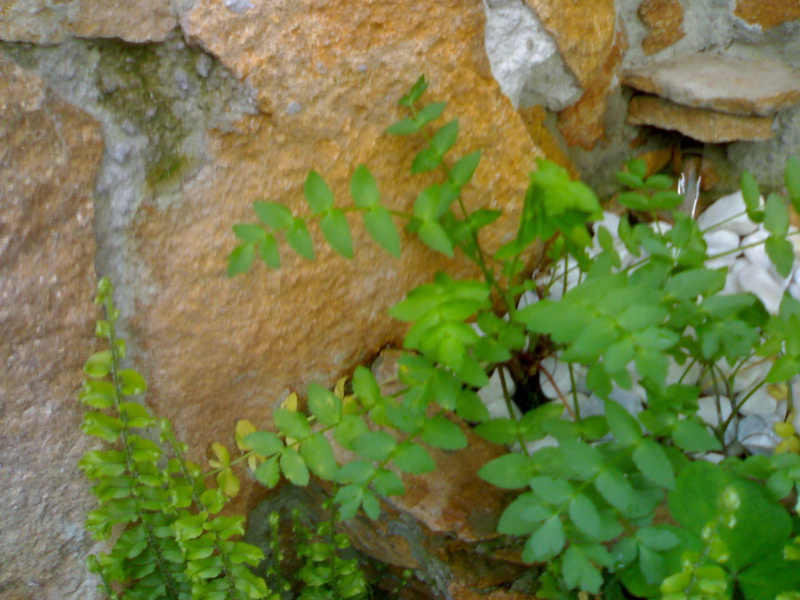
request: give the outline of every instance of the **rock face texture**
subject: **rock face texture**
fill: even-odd
[[[568,144],[590,150],[605,136],[604,117],[608,98],[616,84],[616,77],[621,66],[622,53],[627,43],[624,30],[617,28],[617,16],[613,0],[582,0],[566,3],[555,0],[526,0],[537,14],[547,30],[554,37],[567,65],[571,69],[584,92],[572,106],[567,107],[559,114],[559,129]]]
[[[772,117],[734,115],[700,108],[688,107],[655,96],[635,96],[630,101],[627,122],[632,125],[646,125],[679,132],[696,140],[707,143],[719,143],[737,141],[763,141],[771,139],[774,135],[772,127],[773,123]]]
[[[736,0],[734,14],[735,15],[748,23],[757,25],[764,29],[768,29],[782,24],[788,22],[800,19],[800,4],[791,0],[785,1]]]
[[[0,595],[6,600],[80,600],[93,597],[94,583],[86,579],[84,561],[93,544],[82,525],[92,501],[87,484],[75,465],[88,446],[79,429],[82,410],[76,398],[84,360],[95,348],[92,323],[97,316],[91,301],[95,281],[92,184],[99,168],[103,147],[98,124],[85,113],[56,97],[39,78],[0,58],[0,238],[0,355],[3,361],[0,367],[0,478],[3,482],[3,501],[0,507]]]
[[[800,102],[800,75],[784,65],[769,61],[747,60],[719,54],[696,54],[653,63],[646,66],[626,71],[623,75],[623,83],[644,92],[658,95],[687,106],[706,108],[738,115],[769,115]]]
[[[642,41],[642,49],[645,55],[655,54],[675,43],[685,36],[683,26],[684,10],[679,0],[643,0],[638,9],[638,15],[648,29],[648,34]]]
[[[170,0],[138,0],[132,3],[125,0],[70,0],[59,2],[44,0],[5,0],[0,8],[0,39],[7,41],[28,42],[43,44],[60,43],[72,36],[87,37],[117,37],[130,42],[146,42],[163,40],[177,24]]]
[[[640,123],[676,130],[711,143],[775,136],[768,142],[739,142],[720,149],[735,169],[744,165],[770,185],[780,185],[784,158],[800,146],[800,84],[797,77],[800,9],[796,2],[693,0],[455,0],[422,2],[407,0],[139,0],[6,0],[0,4],[0,279],[3,368],[0,379],[0,467],[10,500],[0,510],[0,596],[14,600],[92,598],[82,565],[91,545],[81,525],[90,500],[75,464],[87,443],[77,432],[81,412],[74,398],[84,358],[91,352],[95,270],[114,279],[131,358],[151,383],[147,401],[159,415],[170,417],[198,460],[210,441],[230,442],[235,421],[244,417],[267,428],[272,410],[290,390],[301,391],[312,381],[328,384],[403,336],[404,327],[386,317],[386,309],[437,270],[471,274],[463,260],[450,261],[403,237],[406,250],[399,261],[382,252],[352,221],[357,257],[350,262],[332,253],[315,230],[316,263],[282,250],[283,269],[269,272],[262,264],[245,277],[225,278],[226,256],[235,245],[231,224],[253,219],[253,200],[278,200],[305,214],[302,186],[310,168],[327,179],[341,204],[349,202],[349,177],[360,162],[376,175],[385,202],[405,211],[436,175],[410,175],[409,167],[422,142],[385,135],[384,128],[403,115],[396,101],[423,72],[432,84],[424,99],[450,103],[442,121],[459,117],[460,135],[453,157],[483,148],[483,160],[464,198],[468,205],[507,210],[483,240],[492,249],[510,236],[536,156],[547,156],[598,185],[636,150],[657,153],[680,144],[678,133],[655,136]],[[453,476],[414,487],[413,504],[391,506],[408,547],[394,555],[398,565],[435,561],[428,587],[445,598],[473,598],[498,584],[473,562],[474,549],[491,537],[488,520],[472,523],[470,478],[453,457],[442,457]],[[412,541],[435,534],[452,539],[415,557]],[[513,572],[514,559],[485,553],[501,573]],[[257,504],[263,491],[247,486],[237,508]],[[641,97],[632,102],[620,83],[625,69],[625,83],[657,97]],[[688,71],[663,68],[675,56],[690,56]],[[451,575],[437,584],[434,573],[443,564]],[[381,550],[362,536],[362,549]],[[439,505],[439,496],[451,494],[454,502]],[[494,590],[495,598],[517,597]]]
[[[284,250],[284,268],[271,272],[262,266],[233,280],[225,278],[225,256],[236,243],[229,229],[234,222],[254,219],[250,203],[263,198],[284,201],[300,214],[306,211],[302,188],[308,169],[316,169],[330,184],[340,203],[349,203],[349,179],[356,164],[366,163],[378,181],[386,202],[405,211],[433,177],[410,177],[409,165],[420,144],[381,133],[401,115],[395,102],[424,69],[431,84],[427,99],[451,101],[445,118],[458,117],[462,134],[454,150],[457,155],[485,147],[484,161],[466,198],[467,204],[507,209],[512,217],[519,206],[527,183],[525,175],[538,154],[522,122],[492,79],[482,46],[482,11],[470,1],[422,8],[412,2],[285,1],[234,13],[218,2],[198,2],[181,22],[188,37],[213,53],[238,76],[254,85],[260,114],[241,118],[232,131],[208,133],[207,161],[183,187],[180,198],[169,208],[151,210],[134,224],[136,240],[147,240],[136,249],[155,292],[138,306],[133,325],[146,352],[145,367],[151,378],[150,402],[158,413],[173,418],[192,446],[229,438],[236,419],[250,417],[267,426],[272,406],[289,390],[302,391],[312,380],[327,384],[399,337],[404,328],[386,316],[386,309],[439,268],[464,272],[463,264],[450,262],[413,243],[398,261],[382,251],[353,220],[356,258],[350,262],[333,253],[314,231],[318,259],[312,263]],[[512,226],[509,218],[485,240],[495,246]]]

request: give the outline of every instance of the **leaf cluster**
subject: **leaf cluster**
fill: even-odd
[[[87,514],[86,527],[96,540],[107,540],[121,524],[125,528],[114,542],[111,552],[89,557],[89,570],[102,578],[101,591],[110,597],[126,600],[162,599],[183,600],[255,600],[269,597],[274,599],[263,580],[250,572],[265,557],[260,549],[237,539],[244,533],[244,517],[219,515],[228,498],[222,489],[206,486],[201,468],[184,457],[186,446],[176,440],[169,421],[154,418],[149,409],[136,399],[146,390],[146,381],[137,371],[119,367],[125,356],[125,342],[114,333],[118,312],[113,303],[113,288],[105,277],[99,283],[96,301],[104,307],[105,319],[99,321],[96,328],[98,336],[107,340],[110,349],[94,353],[87,361],[83,371],[88,377],[78,399],[90,409],[85,413],[82,428],[86,434],[99,438],[112,448],[88,451],[78,464],[92,483],[92,490],[100,506]],[[218,479],[223,485],[226,481],[224,476]]]
[[[648,173],[643,161],[631,161],[617,179],[629,189],[617,198],[626,209],[614,231],[599,223],[604,214],[594,193],[555,164],[542,160],[530,178],[516,235],[493,254],[481,247],[477,233],[500,216],[484,207],[468,211],[460,195],[479,164],[479,151],[452,160],[459,127],[457,119],[432,129],[447,107],[442,101],[419,106],[427,85],[422,77],[398,103],[408,114],[386,129],[389,134],[422,136],[426,144],[411,162],[412,175],[438,169],[444,178],[419,192],[410,214],[382,205],[373,177],[362,164],[350,182],[354,205],[337,209],[331,190],[318,175],[310,173],[305,192],[311,214],[298,216],[278,203],[255,203],[260,230],[242,243],[229,258],[230,275],[248,270],[256,249],[280,232],[297,254],[313,258],[307,225],[318,224],[331,248],[349,258],[353,253],[345,212],[362,212],[367,231],[392,254],[400,253],[393,218],[406,220],[406,231],[434,250],[451,257],[458,250],[481,270],[483,281],[458,280],[444,274],[412,290],[390,315],[409,324],[398,376],[405,389],[387,397],[368,368],[355,369],[350,393],[310,386],[307,415],[290,406],[274,412],[275,431],[252,431],[240,443],[260,482],[273,487],[282,474],[294,484],[306,485],[311,473],[338,486],[333,499],[343,519],[362,509],[373,519],[380,515],[380,497],[404,493],[403,476],[425,473],[436,467],[427,446],[453,451],[465,447],[467,438],[450,413],[472,424],[485,440],[518,448],[484,465],[478,475],[490,484],[521,492],[499,517],[498,532],[522,539],[524,561],[549,563],[535,593],[544,598],[575,598],[583,592],[677,600],[742,597],[751,600],[770,600],[798,589],[796,561],[800,523],[795,505],[788,511],[782,504],[799,492],[797,452],[750,458],[725,434],[747,400],[764,385],[782,383],[800,374],[800,304],[786,294],[778,314],[770,314],[754,294],[723,294],[728,270],[710,268],[705,233],[694,219],[676,209],[683,203],[670,176]],[[786,171],[787,196],[771,192],[762,206],[758,184],[746,173],[741,181],[747,216],[767,229],[765,248],[778,273],[786,277],[795,266],[788,207],[800,208],[800,160],[791,159]],[[763,380],[755,382],[726,418],[719,408],[722,397],[731,399],[748,365],[760,360],[773,362]],[[499,379],[507,414],[491,418],[476,391],[489,385],[492,370]],[[515,410],[508,376],[541,382],[523,411]],[[546,359],[567,366],[572,390],[559,390],[553,375],[542,366]],[[719,418],[711,424],[698,416],[700,394],[714,398]],[[530,279],[526,259],[536,243],[546,249],[547,260]],[[641,409],[631,411],[619,402],[620,391],[640,397]],[[602,414],[580,414],[589,394],[603,404]],[[365,216],[385,209],[381,233]],[[542,381],[553,384],[556,399],[547,399]],[[507,315],[496,315],[492,299],[504,303]],[[272,253],[261,253],[267,265],[279,265]],[[719,464],[696,460],[713,452]],[[342,460],[335,444],[353,454]],[[579,391],[576,374],[585,373]]]

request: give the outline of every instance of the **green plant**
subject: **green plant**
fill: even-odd
[[[125,342],[116,335],[118,312],[113,303],[111,282],[105,278],[99,282],[96,302],[102,305],[106,317],[97,322],[96,334],[108,341],[108,349],[95,353],[87,360],[84,371],[88,377],[79,396],[80,401],[91,409],[84,414],[83,432],[115,446],[108,450],[89,450],[78,464],[93,484],[92,490],[101,505],[87,515],[86,528],[98,540],[110,539],[117,526],[124,525],[110,552],[89,557],[89,569],[101,577],[101,591],[112,599],[233,600],[280,598],[268,591],[264,581],[250,572],[247,565],[256,566],[265,557],[258,547],[232,539],[244,533],[244,517],[218,515],[229,498],[218,488],[207,487],[202,469],[184,457],[186,445],[178,442],[168,420],[154,418],[149,410],[134,398],[146,390],[145,380],[138,372],[119,366],[125,355]],[[169,450],[169,455],[151,438],[158,438]],[[225,483],[231,477],[224,475],[219,480]]]
[[[444,112],[445,102],[417,107],[427,85],[422,77],[399,102],[409,114],[386,130],[395,135],[422,134],[427,144],[411,163],[412,175],[440,168],[445,179],[419,192],[410,213],[382,205],[376,182],[365,165],[357,166],[351,181],[352,205],[337,208],[332,191],[317,172],[309,173],[304,190],[310,213],[298,216],[276,201],[253,204],[261,224],[236,224],[233,231],[242,242],[229,256],[228,274],[247,272],[257,252],[268,266],[279,267],[281,237],[299,256],[315,258],[309,225],[318,225],[331,248],[349,259],[354,253],[347,213],[361,213],[366,231],[393,256],[402,250],[394,218],[405,220],[405,230],[436,251],[452,257],[456,249],[479,267],[483,280],[457,280],[443,273],[409,293],[389,314],[410,324],[399,375],[406,389],[386,397],[368,368],[356,368],[349,398],[313,384],[307,391],[308,414],[282,407],[274,412],[275,431],[256,431],[244,436],[243,458],[258,456],[254,477],[271,488],[283,474],[292,484],[307,485],[311,473],[340,486],[333,498],[343,519],[362,509],[373,520],[380,514],[379,498],[405,492],[399,473],[425,473],[436,467],[425,445],[456,451],[468,443],[460,427],[447,416],[452,412],[475,425],[475,432],[490,441],[520,448],[485,465],[477,475],[496,486],[522,491],[499,517],[498,532],[521,538],[525,561],[546,564],[535,593],[544,598],[574,598],[581,592],[680,600],[716,598],[789,599],[800,587],[797,545],[800,523],[793,500],[800,489],[800,456],[793,452],[751,457],[725,435],[744,405],[762,386],[783,383],[800,374],[800,302],[785,294],[777,314],[769,314],[755,294],[722,294],[727,270],[709,268],[705,233],[692,218],[674,210],[681,200],[664,174],[647,177],[644,163],[632,160],[618,178],[630,189],[618,201],[638,216],[624,214],[614,232],[596,223],[604,216],[595,194],[552,162],[540,161],[526,193],[516,237],[492,253],[480,245],[478,232],[501,216],[497,210],[468,210],[460,195],[480,162],[480,151],[453,161],[447,156],[458,135],[457,119],[429,133],[428,126]],[[741,183],[748,216],[770,233],[763,243],[778,273],[787,276],[794,262],[786,198],[772,192],[761,209],[756,181],[746,173]],[[720,406],[752,363],[771,362],[768,372],[723,418]],[[509,373],[550,383],[556,397],[553,402],[540,390],[526,399],[520,417],[513,406]],[[508,416],[492,418],[476,393],[497,370]],[[582,400],[574,381],[585,371],[585,387],[603,401],[603,414],[582,415]],[[785,171],[789,202],[800,209],[800,162],[792,158]],[[636,387],[643,394],[642,410],[634,415],[610,395]],[[716,405],[717,423],[698,417],[699,398],[706,388]],[[534,244],[544,245],[546,259],[531,279],[525,268]],[[556,384],[554,359],[568,368],[571,392],[565,393]],[[339,465],[331,440],[360,457]],[[793,398],[789,389],[783,431],[788,441]],[[719,464],[694,459],[707,452],[718,452]],[[517,309],[517,299],[532,292],[536,301]],[[657,219],[666,210],[672,222],[668,228]],[[656,520],[657,508],[666,507],[668,518]],[[497,315],[493,298],[502,305],[506,318]]]
[[[96,540],[105,540],[118,533],[110,552],[88,557],[89,570],[101,578],[101,592],[112,599],[229,600],[261,599],[278,600],[299,586],[298,600],[367,598],[367,580],[355,557],[343,558],[341,553],[351,546],[348,539],[336,531],[337,513],[332,503],[325,504],[332,517],[311,531],[303,522],[299,511],[293,513],[292,553],[303,563],[300,569],[287,578],[286,572],[291,570],[277,512],[269,515],[271,556],[264,567],[273,592],[262,578],[254,575],[246,566],[257,567],[265,558],[261,548],[233,539],[244,534],[244,517],[218,515],[226,503],[240,491],[227,448],[213,442],[210,473],[185,458],[186,445],[177,440],[168,419],[155,419],[146,406],[134,400],[146,390],[146,381],[137,371],[120,367],[125,357],[125,342],[116,335],[118,312],[113,305],[113,289],[108,278],[100,280],[96,302],[102,305],[106,317],[98,321],[95,333],[108,341],[109,349],[95,353],[87,360],[84,370],[88,378],[78,398],[91,409],[84,414],[83,431],[116,447],[109,450],[89,450],[78,464],[90,480],[101,506],[88,514],[86,526]],[[235,435],[240,448],[249,448],[241,439],[256,430],[249,421],[240,421]],[[263,458],[249,453],[248,459],[255,469]],[[205,481],[213,476],[219,487],[208,487]],[[292,465],[290,454],[283,464]]]

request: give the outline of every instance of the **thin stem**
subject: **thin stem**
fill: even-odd
[[[572,363],[567,363],[570,377],[571,391],[573,397],[573,401],[575,409],[575,420],[580,423],[581,417],[580,410],[580,406],[577,395],[578,393],[576,388],[574,372],[573,365]]]
[[[481,270],[488,284],[495,289],[503,302],[506,306],[506,312],[513,318],[515,307],[513,300],[508,297],[506,291],[497,281],[493,272],[489,269],[484,252],[478,240],[476,232],[469,226],[470,235],[475,247],[476,253],[473,259],[476,264]],[[459,193],[457,199],[459,206],[466,222],[469,215],[459,189]],[[449,181],[453,181],[451,171],[441,156],[439,163]],[[431,146],[432,137],[423,129],[421,132],[429,146]],[[417,112],[412,105],[408,107],[414,119],[417,119]],[[463,246],[461,250],[466,250]]]
[[[114,403],[123,425],[121,429],[121,439],[126,462],[127,471],[136,481],[140,478],[132,453],[129,440],[129,430],[127,413],[119,408],[122,401],[121,383],[119,376],[119,367],[120,359],[117,344],[110,294],[103,303],[105,316],[109,326],[108,337],[110,345],[111,359],[110,372],[114,390]],[[132,487],[132,493],[136,503],[138,520],[142,523],[145,528],[148,544],[154,551],[157,565],[164,579],[165,587],[171,598],[178,600],[179,596],[178,586],[167,566],[167,562],[163,555],[159,541],[152,526],[145,517],[145,511],[141,503],[137,486]]]
[[[547,369],[546,369],[539,363],[539,371],[545,375],[553,387],[562,403],[563,403],[565,408],[570,415],[573,421],[577,421],[576,415],[572,408],[570,407],[566,398],[559,388],[554,379]]]
[[[498,371],[504,398],[509,417],[509,418],[518,423],[518,419],[514,409],[514,405],[510,395],[506,381],[503,367],[498,367],[499,371]],[[524,454],[528,457],[531,457],[525,441],[520,431],[516,431],[517,440]]]

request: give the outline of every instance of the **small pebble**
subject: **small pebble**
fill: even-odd
[[[737,192],[728,196],[722,197],[704,211],[697,219],[698,224],[703,231],[718,227],[742,236],[752,233],[757,229],[758,225],[751,221],[746,214],[744,201],[741,192]]]

